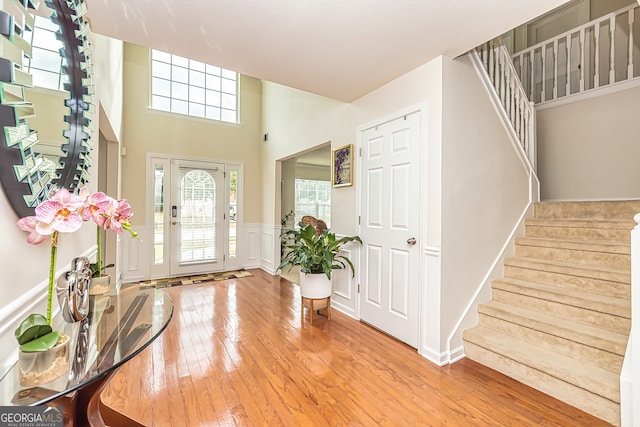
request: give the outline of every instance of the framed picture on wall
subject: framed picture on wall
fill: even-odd
[[[353,185],[353,145],[349,144],[332,150],[332,186],[335,187],[349,186]]]

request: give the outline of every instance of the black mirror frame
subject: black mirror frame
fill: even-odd
[[[61,147],[66,156],[61,156],[55,179],[50,179],[45,171],[33,167],[22,180],[18,180],[18,169],[24,169],[41,161],[43,157],[34,151],[28,137],[17,143],[10,143],[9,136],[12,131],[17,132],[16,126],[26,123],[26,119],[20,117],[19,108],[32,107],[27,101],[19,105],[6,103],[3,97],[0,107],[0,125],[3,129],[0,133],[0,179],[6,195],[18,217],[34,215],[34,207],[47,198],[50,192],[57,188],[66,188],[73,192],[87,182],[92,147],[89,115],[93,112],[90,100],[93,90],[90,80],[91,76],[90,47],[87,38],[89,31],[88,24],[83,18],[86,8],[84,0],[45,0],[46,5],[55,12],[51,19],[61,27],[56,37],[64,43],[60,54],[67,60],[63,68],[69,79],[63,88],[70,93],[65,105],[69,108],[69,114],[62,119],[70,125],[63,135],[69,141]],[[0,58],[0,82],[14,86],[22,85],[16,77],[15,64],[8,59]],[[0,13],[0,34],[12,40],[14,36],[14,18],[5,12]],[[30,0],[26,0],[27,7],[36,8]],[[32,132],[29,137],[38,138]]]

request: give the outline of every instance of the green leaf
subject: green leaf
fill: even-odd
[[[36,352],[45,351],[50,349],[54,347],[58,341],[60,334],[58,331],[54,331],[35,339],[20,346],[20,349],[24,352]]]
[[[45,316],[36,313],[28,316],[19,326],[15,331],[15,336],[21,346],[22,345],[44,335],[48,334],[52,331],[52,327],[49,325]]]

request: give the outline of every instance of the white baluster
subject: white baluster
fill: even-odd
[[[489,42],[488,49],[488,58],[489,60],[488,65],[489,65],[488,69],[490,80],[494,83],[494,87],[495,85],[494,74],[495,76],[494,69],[494,55],[492,46],[492,42]]]
[[[547,101],[546,100],[546,45],[541,46],[541,58],[542,70],[541,79],[542,77],[541,86],[541,102]]]
[[[580,30],[579,44],[580,43],[579,47],[580,51],[580,92],[585,91],[584,69],[585,71],[585,27]],[[596,32],[596,52],[595,50],[596,66],[595,64],[596,76],[598,72],[598,41],[597,30]]]
[[[629,48],[628,53],[628,62],[627,75],[627,79],[633,79],[634,60],[633,62],[634,42],[634,33],[633,31],[635,14],[633,9],[628,12],[629,33],[628,44]]]
[[[609,84],[615,83],[615,33],[616,17],[614,14],[610,19],[610,61],[609,80]]]
[[[565,96],[571,95],[571,88],[570,84],[571,74],[571,70],[570,66],[571,64],[571,33],[566,38],[566,75],[566,81]]]
[[[530,59],[530,86],[529,99],[534,100],[535,98],[535,57],[534,50],[531,50],[529,55]]]
[[[553,52],[552,56],[553,64],[553,82],[552,99],[557,99],[558,95],[557,93],[558,81],[558,40],[556,39],[553,44]]]
[[[593,78],[593,88],[600,87],[600,24],[596,24],[593,30],[593,36],[595,40],[594,55],[594,60],[595,64]]]

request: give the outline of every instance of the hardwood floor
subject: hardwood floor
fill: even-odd
[[[424,359],[413,349],[368,326],[334,310],[330,321],[321,316],[314,316],[314,326],[300,319],[300,298],[297,286],[259,270],[252,270],[254,277],[166,288],[175,305],[174,317],[166,330],[152,345],[121,368],[102,395],[104,403],[148,426],[315,426],[415,426],[596,426],[609,424],[467,359],[441,368]]]

